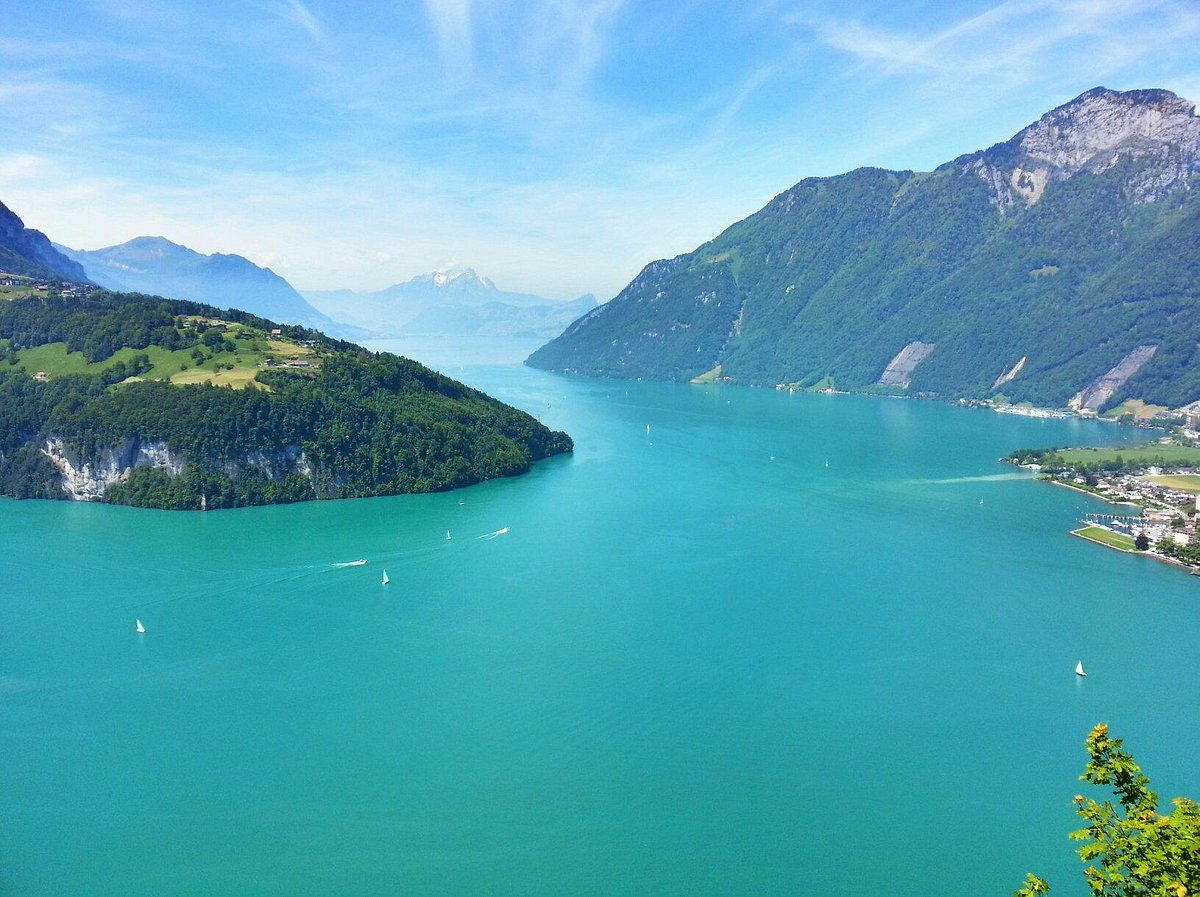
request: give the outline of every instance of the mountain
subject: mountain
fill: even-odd
[[[0,202],[0,272],[58,280],[65,279],[72,282],[86,282],[88,278],[83,268],[57,250],[46,236],[37,230],[26,228],[21,219]]]
[[[1175,408],[1200,396],[1200,121],[1192,104],[1165,90],[1114,91],[1098,87],[1053,110],[1009,140],[921,173],[864,168],[834,177],[805,179],[694,252],[651,263],[612,301],[594,310],[530,357],[531,366],[607,377],[683,380],[706,374],[745,383],[978,397],[994,396],[1099,410],[1134,396]]]
[[[304,291],[303,295],[314,305],[333,318],[365,329],[379,336],[443,334],[468,335],[553,337],[577,318],[597,305],[595,297],[588,294],[570,302],[558,302],[539,296],[501,290],[489,279],[468,268],[456,271],[425,274],[376,292],[332,291]]]
[[[229,254],[205,255],[161,237],[139,237],[119,245],[91,251],[58,247],[61,252],[80,264],[92,281],[108,289],[125,292],[134,292],[208,303],[220,308],[238,308],[278,321],[336,331],[336,324],[309,304],[287,281],[269,269],[260,267],[241,256]]]
[[[0,303],[0,492],[21,498],[69,498],[170,509],[210,509],[306,500],[438,491],[525,472],[539,459],[573,450],[567,434],[551,431],[531,416],[403,357],[372,352],[314,331],[200,303],[98,290],[83,296],[14,298]]]

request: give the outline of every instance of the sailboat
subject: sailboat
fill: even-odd
[[[136,632],[142,635],[146,631],[140,619],[135,619],[136,627]]]
[[[1082,661],[1079,661],[1076,666],[1075,671],[1076,675],[1082,677],[1088,676],[1083,667]]]
[[[385,585],[389,584],[390,580],[385,569],[383,572],[381,585]]]
[[[451,534],[449,530],[447,530],[445,538],[446,541],[452,540],[452,538]]]

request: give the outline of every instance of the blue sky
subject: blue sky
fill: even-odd
[[[1200,101],[1200,4],[1192,0],[1011,0],[1007,2],[698,2],[663,0],[421,0],[363,3],[326,0],[43,0],[6,5],[0,40],[0,200],[60,243],[89,249],[158,234],[205,252],[235,252],[272,267],[298,287],[375,289],[429,270],[469,264],[507,288],[565,299],[589,291],[609,299],[649,261],[690,250],[805,176],[834,174],[862,165],[923,169],[1007,138],[1044,112],[1099,84],[1118,89],[1163,87]]]

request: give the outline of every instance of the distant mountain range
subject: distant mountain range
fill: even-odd
[[[72,249],[55,244],[58,251],[80,265],[92,282],[111,290],[141,293],[208,303],[220,308],[237,308],[272,320],[339,333],[337,324],[308,303],[285,279],[239,255],[221,254],[205,255],[161,237],[138,237],[122,244],[92,251]]]
[[[558,302],[538,296],[501,290],[489,279],[469,269],[425,274],[376,292],[334,291],[302,291],[306,299],[330,317],[364,329],[378,336],[415,335],[462,335],[519,336],[549,338],[558,334],[570,323],[597,306],[597,299],[591,293],[569,302]]]
[[[26,228],[22,220],[0,202],[0,272],[38,278],[63,279],[74,282],[86,282],[88,278],[83,268],[57,250],[46,236],[37,230]]]
[[[1200,397],[1200,122],[1192,104],[1165,90],[1114,91],[1098,87],[1053,110],[1003,144],[959,157],[928,173],[862,168],[840,176],[805,179],[694,252],[649,264],[616,298],[582,318],[528,359],[536,367],[610,377],[685,380],[703,374],[753,384],[1029,400],[1041,404],[1101,410],[1133,397],[1176,408]]]

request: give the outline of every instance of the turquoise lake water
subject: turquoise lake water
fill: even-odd
[[[1102,719],[1125,739],[1163,796],[1200,796],[1200,580],[1144,558],[1126,557],[1067,536],[1075,516],[1104,506],[1081,494],[1038,483],[995,460],[1013,446],[1128,441],[1145,434],[1096,423],[1028,420],[927,402],[571,379],[509,365],[461,369],[445,354],[443,368],[573,434],[578,451],[519,477],[445,494],[190,514],[59,503],[0,501],[0,895],[749,895],[1008,894],[1034,869],[1065,895],[1085,893],[1069,832],[1087,730]]]

